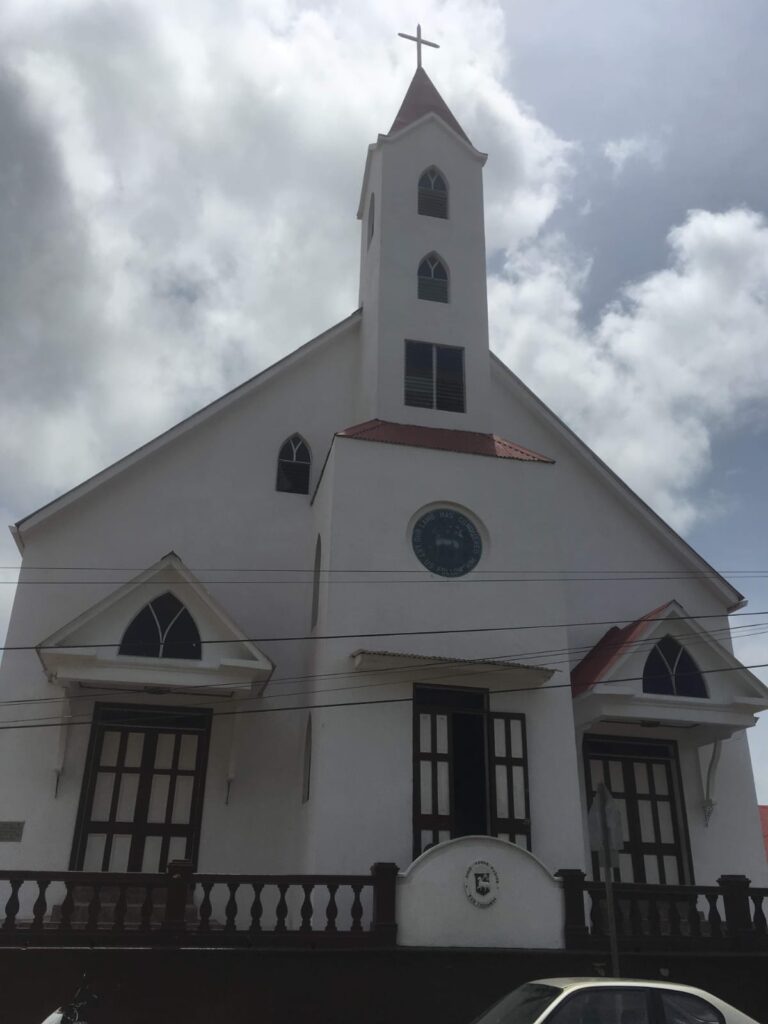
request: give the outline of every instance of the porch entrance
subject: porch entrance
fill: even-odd
[[[169,860],[190,859],[195,865],[198,850],[211,715],[209,710],[106,705],[96,705],[70,866],[72,870],[163,873]]]
[[[488,711],[488,694],[486,690],[421,685],[414,687],[414,859],[431,846],[446,840],[467,835],[491,835],[507,839],[530,850],[530,837],[525,720],[523,715]]]
[[[676,743],[672,742],[647,741],[587,736],[584,740],[585,775],[588,805],[590,805],[600,781],[604,783],[618,803],[622,815],[624,846],[619,855],[619,866],[614,871],[614,881],[672,885],[693,883],[692,869],[689,855]],[[593,853],[593,876],[598,880],[601,876],[597,855]]]

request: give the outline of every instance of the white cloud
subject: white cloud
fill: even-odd
[[[391,124],[415,64],[412,47],[396,37],[413,16],[405,0],[374,0],[371,4],[246,0],[223,5],[215,0],[127,0],[121,6],[74,0],[49,0],[13,5],[2,41],[6,76],[0,79],[0,196],[0,341],[5,371],[0,384],[0,475],[11,484],[3,498],[19,516],[108,463],[351,312],[357,301],[357,224],[354,215],[367,144]],[[568,146],[518,105],[500,83],[506,57],[503,10],[492,0],[429,2],[419,11],[425,25],[440,24],[441,51],[430,51],[430,69],[446,99],[475,142],[489,147],[489,242],[496,247],[534,236],[555,207],[568,172]]]
[[[738,208],[723,213],[695,211],[669,233],[670,266],[626,287],[617,302],[606,310],[592,331],[580,322],[580,293],[590,266],[569,253],[562,239],[547,237],[509,255],[503,273],[490,281],[489,296],[495,348],[503,358],[647,500],[678,529],[687,529],[702,512],[690,495],[710,464],[710,444],[716,433],[742,425],[757,405],[765,405],[768,383],[765,347],[768,334],[768,226],[759,214]]]
[[[618,177],[624,170],[629,161],[642,161],[655,168],[660,167],[664,154],[664,147],[661,141],[647,135],[632,136],[607,141],[602,148],[602,152],[612,166],[614,176]]]

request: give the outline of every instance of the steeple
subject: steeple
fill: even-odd
[[[430,112],[436,114],[463,139],[471,144],[469,138],[463,130],[429,77],[422,67],[418,67],[412,79],[401,106],[388,134],[391,135],[413,123]]]

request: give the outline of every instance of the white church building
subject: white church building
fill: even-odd
[[[23,561],[0,677],[0,912],[46,922],[59,895],[34,909],[24,872],[71,880],[70,872],[158,875],[180,860],[194,876],[362,876],[377,862],[398,865],[398,937],[403,943],[556,946],[562,941],[562,868],[600,878],[590,841],[588,810],[601,781],[615,799],[623,830],[613,879],[648,886],[715,886],[723,875],[768,882],[746,732],[768,705],[768,690],[733,654],[727,615],[745,605],[741,594],[647,506],[489,350],[483,196],[484,153],[476,149],[420,66],[391,128],[368,148],[357,214],[361,224],[359,309],[271,367],[12,527]],[[553,907],[520,940],[488,904],[522,907],[531,891]],[[207,905],[202,917],[223,920],[223,905]],[[283,923],[302,918],[292,903]]]

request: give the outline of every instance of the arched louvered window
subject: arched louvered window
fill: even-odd
[[[304,494],[309,493],[309,483],[311,463],[311,455],[307,444],[299,434],[294,434],[284,442],[280,449],[278,458],[276,490],[280,491]]]
[[[367,243],[369,247],[373,237],[375,228],[375,195],[372,193],[370,197],[368,212],[367,233]]]
[[[418,299],[447,303],[449,298],[449,285],[447,268],[437,254],[433,253],[424,258],[418,266]]]
[[[646,660],[643,673],[643,689],[644,693],[674,695],[684,697],[706,698],[708,696],[702,675],[688,652],[672,637],[668,635],[661,639],[651,651]]]
[[[145,657],[162,658],[201,659],[201,643],[198,630],[190,613],[176,596],[168,592],[155,598],[136,615],[125,631],[119,649],[119,654]]]
[[[444,177],[437,168],[431,167],[421,174],[418,184],[418,214],[444,219],[448,219],[448,188]]]

